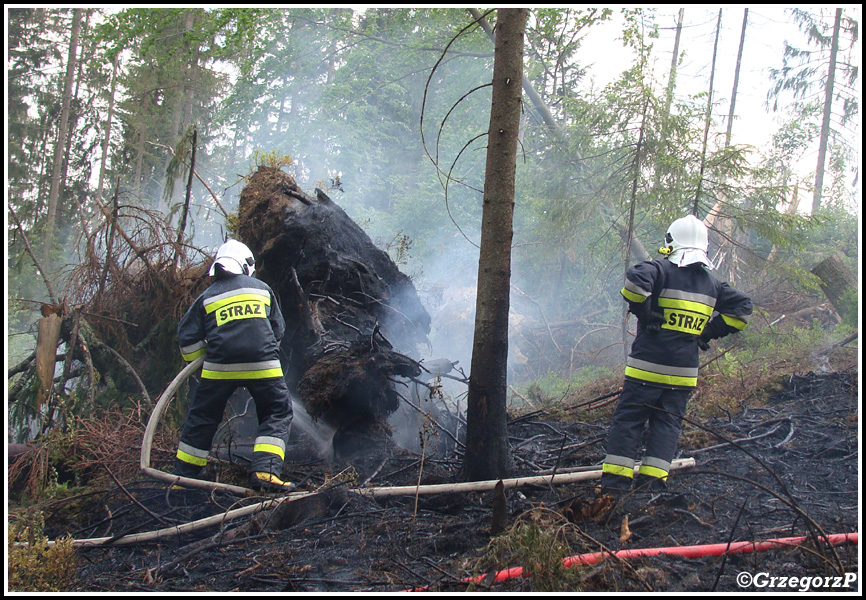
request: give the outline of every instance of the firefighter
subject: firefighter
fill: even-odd
[[[183,358],[188,362],[205,355],[199,384],[192,396],[189,411],[181,434],[175,462],[175,474],[184,477],[201,478],[214,436],[221,421],[227,401],[237,387],[245,387],[254,399],[259,424],[254,444],[250,481],[254,489],[270,492],[289,492],[296,486],[280,479],[293,414],[291,401],[279,358],[279,345],[285,330],[285,323],[274,293],[266,283],[254,278],[255,262],[252,252],[241,242],[229,238],[219,249],[208,274],[216,279],[196,300],[180,321],[178,328],[178,341]]]
[[[689,395],[697,385],[699,350],[708,350],[710,341],[745,329],[753,305],[747,296],[715,278],[709,271],[713,266],[707,254],[708,238],[706,226],[692,214],[672,222],[665,236],[666,246],[659,250],[666,258],[641,262],[628,269],[621,294],[627,302],[629,311],[637,316],[638,328],[625,369],[625,379],[608,435],[601,484],[606,489],[627,490],[632,487],[635,461],[644,427],[649,427],[642,463],[634,482],[635,488],[656,492],[664,490],[679,437]]]

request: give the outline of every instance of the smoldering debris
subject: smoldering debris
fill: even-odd
[[[123,591],[394,592],[417,588],[440,592],[466,591],[468,577],[523,564],[520,554],[488,555],[493,541],[518,543],[520,530],[557,534],[540,540],[566,544],[569,555],[608,550],[703,545],[856,531],[859,517],[857,395],[857,372],[793,374],[768,391],[770,396],[723,417],[704,421],[704,426],[732,440],[750,437],[748,442],[719,445],[716,436],[684,436],[682,450],[685,457],[702,448],[696,467],[672,475],[667,495],[634,492],[616,500],[599,495],[595,481],[561,485],[530,486],[505,491],[505,514],[494,492],[372,498],[366,495],[333,493],[334,475],[322,464],[292,465],[291,478],[305,490],[329,492],[282,523],[259,521],[263,527],[231,522],[218,532],[204,529],[147,543],[82,547],[76,591]],[[753,554],[682,559],[662,556],[611,560],[559,574],[573,579],[559,581],[523,576],[493,584],[492,577],[471,589],[507,592],[538,592],[541,585],[558,585],[557,590],[610,591],[773,591],[741,587],[736,577],[740,571],[779,573],[815,581],[859,571],[856,546],[829,547],[809,543]],[[119,489],[52,502],[45,509],[45,533],[50,537],[112,536],[120,544],[124,535],[162,526],[155,517],[174,525],[224,513],[227,508],[257,500],[194,490],[176,490],[146,481],[125,486],[137,504]],[[603,456],[601,433],[605,431],[608,419],[560,421],[538,412],[509,421],[509,435],[521,476],[595,463]],[[455,481],[457,463],[396,451],[378,469],[369,486],[411,486]],[[491,517],[497,504],[499,535],[491,535]],[[845,586],[811,591],[855,591],[847,582]],[[760,465],[745,450],[764,461]],[[785,427],[773,428],[783,418]]]

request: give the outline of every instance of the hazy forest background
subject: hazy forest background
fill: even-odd
[[[181,272],[207,261],[231,228],[244,180],[261,164],[281,166],[308,192],[323,188],[412,278],[433,318],[432,347],[420,349],[424,357],[447,356],[468,368],[479,237],[493,45],[481,22],[495,22],[495,12],[479,9],[202,9],[7,8],[7,348],[9,441],[24,442],[54,427],[68,427],[77,415],[135,405],[138,384],[156,396],[179,364],[171,337],[179,315],[168,311],[149,330],[115,345],[108,334],[129,323],[123,307],[152,301],[123,291],[151,264]],[[712,225],[711,251],[720,276],[755,298],[759,331],[771,326],[771,307],[802,310],[827,302],[811,269],[834,254],[850,272],[859,273],[859,7],[777,11],[772,21],[758,11],[684,9],[630,10],[547,8],[530,10],[526,41],[524,95],[514,220],[510,378],[517,400],[554,396],[588,378],[617,372],[629,341],[620,291],[626,266],[655,254],[672,219],[694,212]],[[54,394],[45,399],[24,371],[34,352],[39,317],[61,312],[87,341],[95,352],[103,341],[118,357],[119,371],[94,373],[89,362],[63,357]],[[744,102],[737,103],[739,70],[753,70],[768,23],[784,31],[763,81],[761,119],[771,130],[763,145],[741,143]],[[806,345],[856,331],[858,298],[851,294],[832,329],[816,319],[783,339]],[[116,383],[143,364],[142,349],[159,333],[172,364],[125,389]],[[747,338],[744,362],[782,338]],[[628,57],[625,63],[598,79],[598,62],[608,54]],[[702,30],[708,43],[689,47],[681,24]],[[683,64],[700,66],[686,86],[677,75]],[[721,57],[736,57],[736,72],[717,72]]]

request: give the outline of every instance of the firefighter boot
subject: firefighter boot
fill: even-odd
[[[267,472],[253,472],[250,477],[251,485],[254,490],[270,493],[278,493],[285,494],[293,491],[297,488],[292,482],[285,482],[275,475]]]

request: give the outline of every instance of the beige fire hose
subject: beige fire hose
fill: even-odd
[[[143,439],[141,455],[141,469],[144,474],[172,484],[211,490],[220,490],[243,494],[254,494],[252,490],[237,486],[182,477],[166,473],[150,467],[150,454],[153,439],[157,425],[168,403],[179,387],[204,362],[204,357],[199,357],[184,368],[169,385],[161,396],[151,416]],[[493,489],[499,480],[489,480],[449,484],[405,486],[382,488],[358,488],[351,491],[370,497],[375,497],[456,492],[475,492]],[[530,485],[568,484],[601,477],[601,468],[580,472],[523,477],[503,480],[505,489]],[[694,466],[695,460],[690,458],[673,461],[672,470]],[[288,494],[289,497],[308,495],[304,492]],[[640,467],[636,465],[635,472]]]
[[[395,496],[405,496],[460,492],[466,493],[492,490],[502,480],[505,490],[530,485],[561,485],[601,478],[601,467],[585,471],[513,478],[509,479],[466,482],[450,484],[404,486],[377,488],[353,488],[350,492],[372,498]],[[256,494],[253,490],[238,486],[183,477],[163,472],[150,466],[151,450],[156,428],[168,404],[182,383],[202,365],[204,358],[200,357],[189,364],[179,373],[162,394],[151,416],[145,431],[141,450],[140,467],[143,474],[173,485],[211,490],[220,490],[248,496]],[[121,545],[163,540],[173,536],[220,524],[230,520],[274,507],[285,501],[294,501],[317,492],[295,492],[279,497],[266,499],[261,502],[195,521],[144,533],[132,534],[120,537],[107,537],[73,540],[73,547],[84,547],[108,544]],[[670,470],[687,468],[696,465],[693,457],[674,461]],[[16,546],[27,546],[27,542],[18,542]],[[48,541],[47,546],[53,546],[56,542]],[[635,473],[639,468],[639,463],[635,468]]]
[[[499,480],[474,481],[450,484],[388,487],[384,488],[357,488],[350,491],[373,498],[380,497],[406,495],[418,495],[458,492],[476,492],[492,490],[501,480],[505,489],[515,488],[530,485],[563,485],[601,478],[602,470],[598,467],[592,470],[570,473],[521,477]],[[694,466],[696,461],[692,458],[674,460],[670,470],[676,470]],[[634,469],[636,474],[641,464],[637,464]]]
[[[151,450],[154,436],[159,422],[168,404],[179,388],[188,377],[199,369],[204,361],[203,355],[190,363],[175,377],[162,394],[149,420],[143,439],[140,458],[140,466],[142,473],[155,479],[185,487],[224,491],[244,495],[250,495],[255,492],[247,488],[227,484],[184,477],[163,472],[150,466]]]

